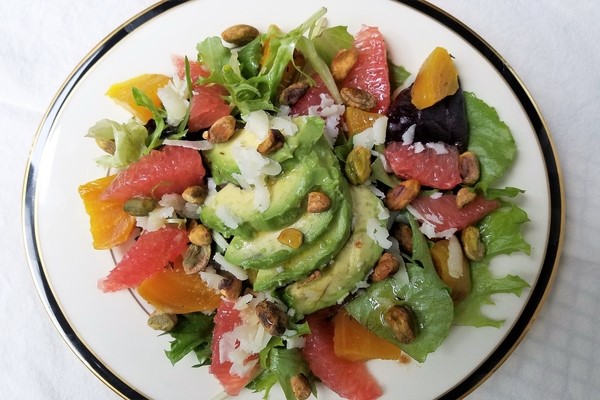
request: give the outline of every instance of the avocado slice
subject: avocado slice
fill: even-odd
[[[263,213],[259,212],[254,205],[254,189],[243,189],[230,183],[213,196],[208,198],[200,213],[200,217],[204,225],[221,233],[225,236],[239,235],[245,238],[251,238],[256,231],[267,229],[275,229],[287,226],[298,218],[303,212],[301,206],[309,191],[314,185],[315,176],[313,166],[319,162],[316,153],[311,153],[301,162],[297,162],[291,170],[285,171],[276,179],[270,180],[267,184],[270,195],[270,205]],[[220,206],[225,208],[240,221],[237,228],[228,227],[218,215]]]
[[[315,270],[322,268],[341,250],[349,237],[352,223],[352,207],[348,185],[345,180],[341,178],[340,185],[343,195],[340,199],[340,206],[335,215],[333,223],[327,231],[316,240],[306,245],[302,246],[300,251],[283,263],[273,268],[258,270],[253,285],[255,291],[269,290],[306,277]]]
[[[278,237],[283,229],[272,230],[259,232],[251,239],[246,239],[240,236],[235,236],[227,249],[224,257],[227,261],[245,268],[253,268],[260,269],[273,267],[294,255],[296,253],[302,251],[302,246],[295,249],[283,244],[278,241]],[[288,227],[298,230],[303,233],[303,247],[317,239],[328,229],[337,209],[333,206],[327,211],[319,213],[312,213],[306,212],[296,221]]]
[[[381,201],[366,186],[352,186],[350,190],[355,217],[354,230],[343,248],[331,263],[322,270],[320,276],[307,282],[295,282],[286,288],[284,294],[284,301],[291,307],[295,309],[298,315],[306,315],[335,304],[356,288],[356,283],[362,281],[373,267],[383,252],[383,248],[367,234],[367,220],[374,218],[385,228],[387,220],[380,220],[378,216],[383,206]]]
[[[339,182],[344,180],[337,160],[322,135],[316,145],[303,157],[299,159],[291,159],[286,163],[291,169],[285,170],[276,178],[270,180],[267,184],[271,201],[269,206],[264,212],[259,212],[254,206],[254,189],[242,189],[232,184],[228,184],[215,195],[209,198],[202,208],[200,216],[204,225],[219,232],[225,236],[238,235],[246,239],[254,237],[255,232],[279,229],[290,225],[302,215],[306,207],[305,201],[309,191],[321,188],[335,203],[341,194]],[[221,206],[239,220],[239,224],[236,228],[228,227],[217,214]]]
[[[235,143],[247,148],[257,148],[261,142],[254,134],[247,130],[240,129],[226,142],[215,144],[212,149],[203,152],[204,157],[210,168],[212,173],[212,177],[217,185],[219,185],[229,182],[237,185],[238,181],[234,178],[234,174],[240,174],[240,170],[232,151]],[[275,161],[282,163],[293,158],[300,159],[310,151],[322,135],[324,124],[323,120],[319,118],[297,117],[292,120],[298,127],[298,131],[295,135],[286,137],[285,142],[282,148],[267,156]]]

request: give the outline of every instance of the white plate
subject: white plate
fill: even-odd
[[[206,37],[218,35],[224,28],[236,23],[248,23],[264,31],[273,23],[286,30],[295,27],[322,6],[327,6],[330,25],[347,25],[352,34],[364,24],[379,27],[386,39],[392,60],[414,73],[434,47],[443,46],[451,52],[459,70],[463,87],[496,108],[500,116],[512,130],[519,151],[515,166],[498,186],[509,185],[526,189],[518,204],[528,212],[531,222],[525,227],[525,236],[532,246],[531,256],[518,254],[498,258],[491,267],[498,274],[518,274],[532,285],[520,298],[507,295],[494,297],[498,305],[485,309],[492,317],[507,319],[502,328],[453,328],[446,342],[421,365],[416,363],[370,362],[369,366],[383,387],[387,399],[397,399],[399,394],[408,399],[455,398],[465,396],[500,365],[520,341],[538,312],[552,282],[561,247],[564,210],[559,169],[551,141],[536,106],[510,68],[485,42],[458,21],[425,3],[376,0],[361,2],[307,0],[293,3],[276,0],[264,0],[259,2],[206,0],[185,2],[176,1],[160,3],[129,21],[96,48],[77,68],[62,88],[41,125],[30,159],[24,194],[24,229],[29,258],[38,289],[54,321],[69,343],[97,376],[124,397],[164,399],[211,398],[221,393],[221,388],[205,368],[193,369],[194,359],[190,356],[173,367],[164,355],[169,340],[146,327],[146,313],[128,291],[106,295],[97,289],[97,281],[115,265],[109,251],[93,251],[86,215],[77,191],[78,185],[96,179],[106,173],[93,162],[99,153],[93,141],[84,137],[89,127],[102,117],[125,121],[130,116],[103,95],[111,84],[144,73],[172,73],[171,56],[185,54],[195,58],[195,44]],[[319,387],[319,400],[338,398],[323,387]],[[261,395],[248,392],[240,394],[240,399],[260,399]],[[276,390],[271,398],[281,398]]]

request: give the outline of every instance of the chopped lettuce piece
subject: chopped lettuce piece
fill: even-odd
[[[491,294],[504,293],[512,293],[520,297],[523,289],[529,287],[528,283],[518,276],[510,275],[499,278],[494,277],[489,270],[490,260],[500,254],[509,254],[518,251],[530,254],[530,246],[525,240],[521,232],[521,225],[528,221],[527,215],[522,209],[511,203],[507,203],[483,219],[479,225],[482,241],[486,247],[486,256],[482,261],[471,263],[471,277],[472,287],[471,292],[455,309],[454,325],[467,325],[479,327],[485,326],[500,327],[504,321],[490,318],[484,315],[481,310],[482,305],[494,305]]]
[[[212,332],[214,327],[213,316],[200,313],[192,313],[188,314],[183,314],[178,316],[178,322],[174,329],[167,333],[172,336],[174,340],[170,342],[170,349],[164,352],[173,365],[179,361],[185,356],[192,351],[196,354],[199,363],[195,366],[200,366],[209,365],[211,361],[211,352]]]
[[[416,222],[410,215],[409,217],[413,230],[413,257],[411,262],[406,263],[406,271],[408,275],[408,283],[402,276],[402,271],[393,277],[374,284],[363,294],[359,296],[346,305],[346,310],[358,321],[373,333],[395,344],[415,360],[419,362],[424,362],[428,354],[436,350],[448,335],[453,316],[453,303],[448,289],[438,276],[434,268],[426,239],[419,230]],[[415,340],[408,344],[397,342],[390,328],[384,323],[384,313],[393,305],[403,305],[408,307],[414,314],[418,328]]]
[[[388,65],[389,75],[391,87],[391,92],[394,92],[397,88],[401,87],[411,74],[411,73],[407,71],[404,67],[399,65],[395,65],[392,61],[388,59]]]
[[[134,119],[122,124],[108,119],[104,119],[99,121],[88,130],[87,137],[103,140],[114,140],[115,144],[115,150],[113,155],[104,155],[95,160],[100,165],[107,168],[111,167],[122,168],[138,160],[147,151],[146,141],[148,137],[148,130]]]
[[[502,176],[507,169],[512,165],[516,154],[516,144],[508,126],[500,119],[495,109],[476,97],[473,93],[468,92],[464,92],[465,105],[470,128],[470,135],[468,149],[473,152],[479,157],[481,173],[480,179],[475,188],[486,192],[492,183]]]
[[[330,65],[332,60],[338,51],[342,49],[348,49],[352,47],[354,40],[353,36],[348,32],[346,26],[335,26],[324,30],[317,36],[312,39],[313,43],[318,54],[328,66]]]

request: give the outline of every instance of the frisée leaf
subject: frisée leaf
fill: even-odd
[[[472,285],[471,292],[455,309],[454,325],[467,325],[479,327],[486,326],[500,327],[504,321],[487,317],[481,310],[482,306],[495,304],[491,298],[491,294],[504,293],[510,293],[520,296],[523,289],[529,287],[528,283],[518,276],[510,275],[499,278],[494,277],[489,269],[491,258],[501,254],[508,254],[518,251],[530,254],[530,246],[525,240],[521,232],[521,225],[528,221],[527,214],[521,209],[512,203],[508,203],[487,216],[480,223],[481,240],[486,247],[486,256],[482,261],[471,263],[471,279]]]
[[[132,119],[123,124],[107,119],[102,119],[89,128],[87,136],[99,140],[110,141],[114,141],[115,147],[114,154],[101,156],[95,160],[99,165],[108,168],[112,167],[121,168],[126,167],[131,163],[136,161],[147,151],[146,142],[148,135],[148,130],[134,119]]]
[[[164,352],[173,365],[179,361],[189,353],[193,351],[196,355],[199,363],[197,366],[209,365],[211,361],[211,351],[212,333],[214,326],[213,317],[202,313],[192,313],[188,314],[183,314],[178,316],[178,322],[174,329],[167,333],[175,339],[170,344],[170,349]]]

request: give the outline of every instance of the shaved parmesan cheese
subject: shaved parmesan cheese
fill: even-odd
[[[373,137],[375,145],[383,144],[386,138],[388,118],[384,116],[384,117],[377,118],[373,124]]]
[[[432,149],[439,155],[447,154],[448,153],[448,149],[444,143],[438,142],[430,142],[425,144],[425,146]]]
[[[463,255],[462,251],[461,246],[456,236],[452,235],[449,239],[448,244],[448,273],[451,277],[456,278],[460,278],[463,274]]]
[[[269,119],[267,113],[263,110],[254,111],[247,115],[242,117],[246,122],[245,129],[249,131],[257,137],[261,142],[264,141],[268,134],[269,130]]]
[[[366,231],[368,236],[380,246],[385,249],[391,247],[392,242],[388,240],[389,234],[388,230],[380,224],[379,220],[375,218],[369,218],[367,221]]]
[[[213,258],[215,262],[217,262],[221,267],[221,269],[230,273],[238,279],[243,281],[248,279],[248,276],[244,270],[240,267],[236,265],[232,264],[225,260],[222,254],[216,253]]]
[[[224,205],[218,205],[215,210],[215,215],[228,227],[232,229],[236,229],[241,221],[236,215],[234,215],[228,207]]]
[[[318,116],[325,119],[325,137],[330,145],[333,146],[339,132],[338,127],[341,118],[345,111],[345,106],[340,104],[335,104],[335,102],[330,95],[324,93],[320,94],[321,102],[318,106],[310,106],[307,111],[309,116]]]
[[[412,124],[414,125],[409,126],[405,132],[402,136],[402,141],[403,145],[409,145],[413,144],[416,127],[416,124]]]
[[[167,123],[172,126],[177,126],[182,121],[186,114],[189,102],[181,96],[171,82],[165,86],[157,89],[157,96],[161,101],[167,113]]]
[[[213,144],[206,140],[191,141],[183,140],[179,140],[165,139],[163,142],[164,145],[173,146],[177,146],[182,147],[189,148],[201,151],[208,150],[215,148]]]
[[[298,126],[292,121],[290,117],[274,116],[276,117],[271,118],[270,123],[271,128],[279,130],[284,136],[291,136],[295,135],[298,131]]]
[[[420,142],[416,142],[413,147],[415,152],[416,153],[420,153],[424,151],[425,149],[424,145]]]
[[[248,303],[253,299],[253,295],[249,293],[243,296],[240,296],[236,301],[234,307],[235,309],[240,310],[244,309],[248,307]]]
[[[140,217],[136,217],[136,225],[141,228],[149,232],[158,230],[166,225],[167,219],[175,217],[174,216],[175,211],[173,207],[166,207],[158,206],[147,215],[149,216]]]
[[[212,230],[212,237],[215,242],[219,248],[220,247],[222,250],[226,250],[229,245],[229,244],[222,235],[218,232],[214,230]]]
[[[214,269],[211,268],[211,273],[207,267],[207,270],[199,273],[201,279],[205,282],[207,286],[217,292],[219,291],[219,286],[221,282],[224,278],[220,275],[216,273]]]

